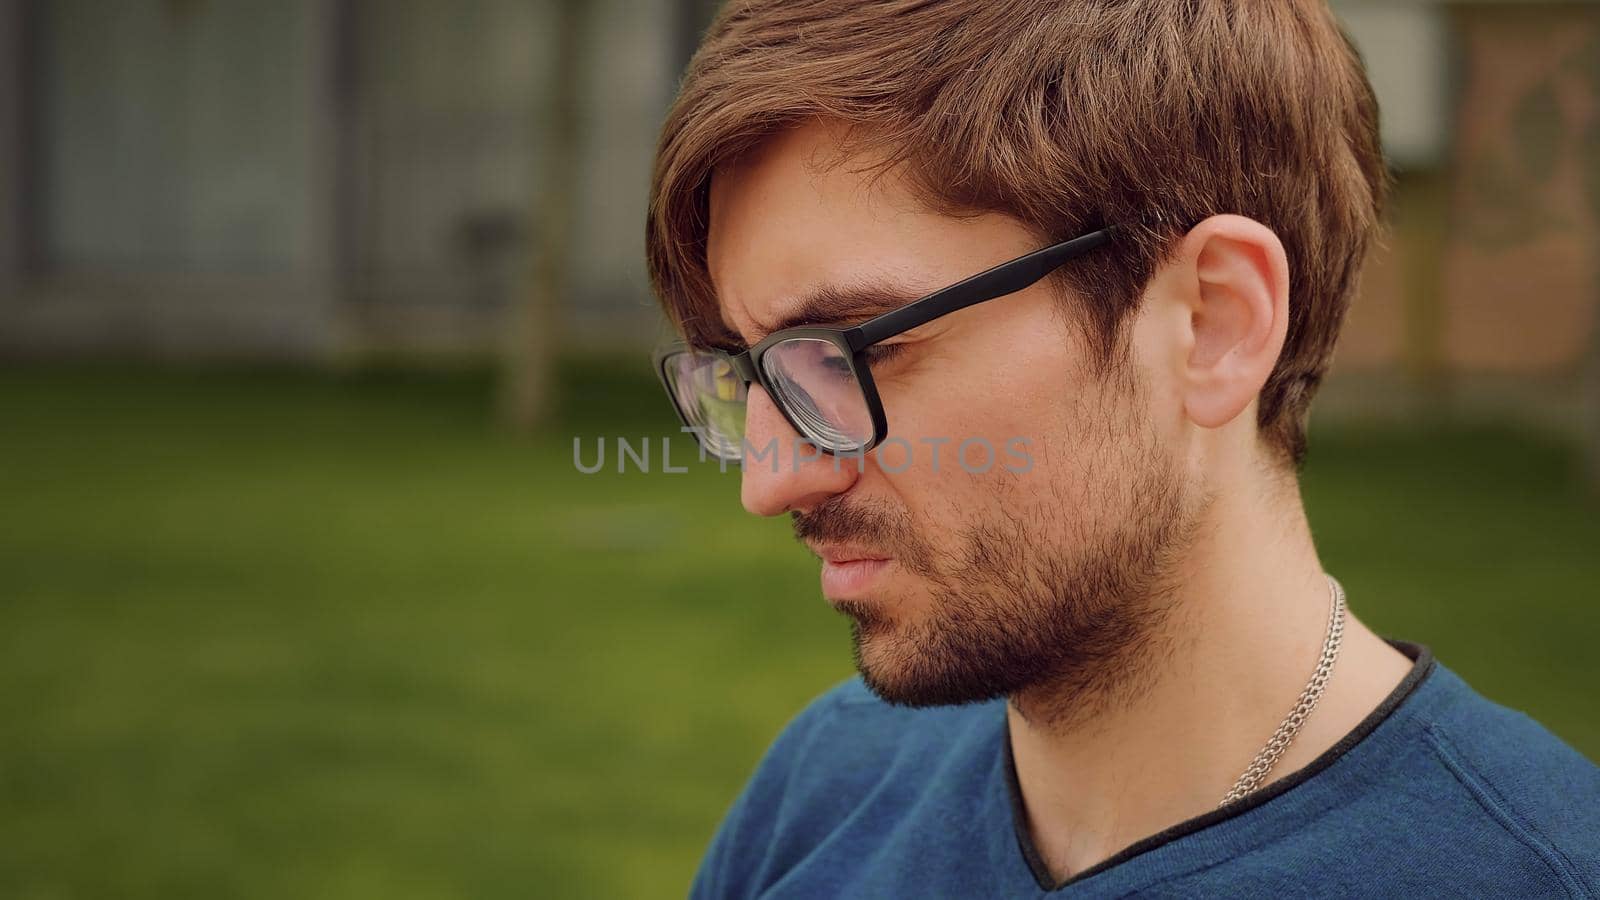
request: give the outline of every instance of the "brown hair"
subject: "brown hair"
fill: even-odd
[[[1189,227],[1213,213],[1240,213],[1269,226],[1285,245],[1291,273],[1290,320],[1283,354],[1261,393],[1258,424],[1267,443],[1296,467],[1304,460],[1307,407],[1328,365],[1389,187],[1378,136],[1378,109],[1361,61],[1321,0],[728,0],[704,37],[664,125],[655,165],[645,238],[651,280],[670,317],[693,343],[723,329],[705,262],[709,181],[713,170],[772,134],[820,116],[852,125],[852,150],[876,150],[885,167],[901,164],[925,200],[935,210],[1006,212],[1053,241],[1112,223],[1125,223],[1110,253],[1091,254],[1058,272],[1064,285],[1090,301],[1075,305],[1102,365],[1118,359],[1122,330],[1157,265]]]

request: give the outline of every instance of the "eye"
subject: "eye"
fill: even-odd
[[[847,378],[853,378],[854,374],[850,359],[846,357],[837,355],[823,356],[819,361],[823,367],[829,374]]]
[[[908,345],[903,342],[890,344],[875,344],[868,347],[863,351],[866,361],[871,365],[885,363],[897,357]]]

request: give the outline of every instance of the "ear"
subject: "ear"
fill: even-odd
[[[1188,310],[1187,358],[1181,361],[1180,384],[1185,413],[1201,427],[1218,428],[1232,421],[1253,403],[1277,363],[1286,338],[1289,309],[1289,275],[1286,253],[1274,232],[1257,221],[1237,215],[1217,215],[1202,221],[1185,236],[1169,265],[1177,267],[1173,272]]]

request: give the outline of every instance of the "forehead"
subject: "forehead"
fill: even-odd
[[[878,157],[841,155],[842,128],[817,122],[776,135],[713,174],[710,190],[707,263],[722,320],[729,331],[749,340],[793,312],[802,299],[823,292],[856,289],[866,285],[890,287],[912,296],[938,288],[1028,248],[1031,240],[1020,226],[999,216],[950,217],[931,210],[918,199],[909,181],[899,171],[871,169]]]

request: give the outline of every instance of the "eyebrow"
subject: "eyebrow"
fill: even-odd
[[[864,282],[853,285],[825,285],[814,290],[800,299],[788,313],[783,316],[769,329],[759,331],[755,336],[755,343],[775,332],[799,326],[841,326],[860,323],[882,313],[902,307],[924,297],[924,293],[886,282]]]

